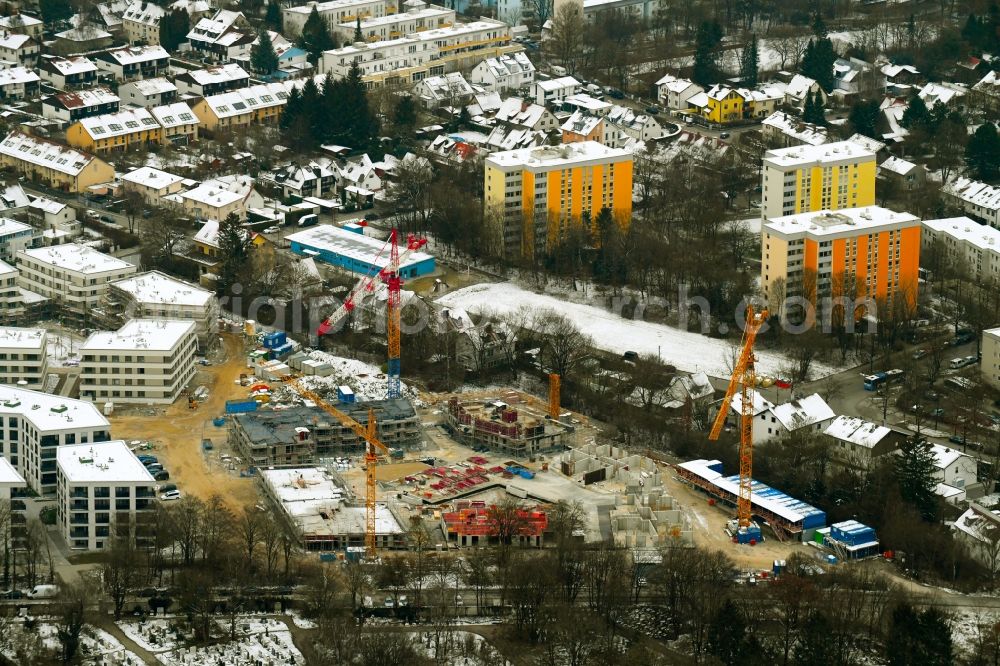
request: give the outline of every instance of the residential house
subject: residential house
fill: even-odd
[[[118,95],[123,102],[134,106],[149,108],[172,103],[177,96],[178,88],[166,78],[158,77],[149,79],[142,79],[121,84],[118,89]]]
[[[113,35],[94,24],[80,14],[75,14],[70,22],[73,27],[55,34],[55,39],[49,43],[48,49],[53,53],[63,55],[89,52],[110,47],[113,43]]]
[[[998,556],[997,545],[1000,541],[1000,509],[991,509],[976,502],[970,502],[969,507],[952,525],[953,532],[959,541],[964,544],[966,551],[984,567],[989,574],[996,574],[1000,569],[1000,556]]]
[[[227,60],[243,52],[248,52],[251,44],[256,36],[249,23],[241,12],[222,9],[218,9],[213,16],[200,19],[189,32],[187,37],[193,49],[220,60]]]
[[[800,74],[795,74],[786,86],[784,92],[784,103],[790,106],[800,110],[804,108],[807,97],[814,97],[818,94],[825,105],[827,98],[826,93],[816,80]]]
[[[975,97],[981,106],[992,111],[1000,109],[1000,76],[996,71],[991,69],[985,76],[972,86],[972,93]]]
[[[339,171],[338,166],[327,159],[321,158],[302,165],[293,163],[277,170],[268,179],[281,189],[283,198],[294,196],[299,198],[314,197],[325,199],[330,199],[336,196]]]
[[[29,35],[2,30],[0,34],[0,60],[11,62],[24,67],[33,68],[38,61],[40,50],[40,43]]]
[[[674,377],[667,388],[665,407],[686,410],[690,413],[692,419],[697,419],[706,414],[715,393],[715,389],[706,373],[702,372],[697,372],[693,374]]]
[[[280,83],[272,83],[253,86],[203,98],[194,103],[192,110],[199,120],[199,126],[203,129],[214,132],[220,130],[244,127],[254,124],[273,124],[277,123],[288,97],[285,85]]]
[[[939,103],[959,111],[964,111],[964,105],[963,98],[967,94],[968,90],[965,86],[946,82],[938,83],[931,82],[926,84],[918,91],[918,95],[929,109]]]
[[[993,388],[1000,388],[1000,328],[982,330],[980,368],[983,380]],[[991,263],[995,265],[997,261],[997,252],[1000,251],[1000,247],[994,250],[991,248]]]
[[[208,219],[194,237],[194,253],[209,264],[217,264],[220,256],[219,233],[219,222],[214,219]],[[250,235],[253,247],[259,247],[265,242],[264,237],[247,230],[243,232]],[[206,271],[203,266],[202,271]]]
[[[548,144],[548,133],[540,131],[535,131],[519,127],[509,127],[505,125],[499,125],[491,131],[482,147],[490,151],[506,151],[527,148],[539,147]],[[447,140],[451,140],[446,137],[438,137]]]
[[[604,117],[592,115],[577,109],[561,126],[561,143],[565,144],[578,142],[593,141],[604,143]]]
[[[919,70],[911,65],[899,65],[888,63],[881,66],[880,70],[885,80],[887,94],[896,95],[908,95],[922,79]]]
[[[52,245],[68,242],[79,236],[81,231],[79,222],[76,218],[76,209],[64,202],[39,196],[30,203],[28,209],[28,219],[35,228],[42,230],[42,241],[44,245]]]
[[[0,29],[15,33],[26,34],[38,40],[42,39],[44,26],[43,21],[33,16],[20,13],[0,17]]]
[[[123,34],[130,45],[159,45],[159,28],[161,19],[166,15],[166,9],[147,0],[134,0],[123,13],[121,17]]]
[[[46,54],[41,57],[38,68],[41,79],[59,89],[63,90],[88,86],[93,84],[97,81],[98,69],[97,65],[87,57],[78,55],[65,57]]]
[[[30,136],[18,131],[11,131],[0,144],[0,166],[11,168],[50,187],[76,193],[84,193],[90,186],[112,181],[114,177],[114,167],[92,155],[69,148],[61,144]]]
[[[967,215],[973,218],[984,222],[992,227],[1000,229],[1000,188],[983,182],[960,176],[945,184],[940,191],[942,196],[945,200],[958,207]]]
[[[185,178],[147,166],[131,171],[121,176],[124,191],[133,191],[139,193],[147,204],[154,206],[163,206],[163,197],[180,192],[187,182]]]
[[[163,142],[162,128],[146,108],[123,109],[115,113],[81,119],[72,124],[66,131],[66,140],[69,145],[99,154],[122,152],[135,148],[142,148]]]
[[[582,84],[572,76],[566,76],[554,79],[536,80],[532,86],[532,97],[537,105],[548,108],[550,104],[561,101],[582,91]]]
[[[696,94],[688,99],[691,111],[697,113],[706,120],[713,123],[724,124],[742,121],[745,117],[744,112],[745,97],[739,90],[720,85],[716,85],[706,92]]]
[[[40,89],[40,76],[34,71],[22,66],[15,66],[5,69],[0,69],[0,101],[33,99],[37,96]]]
[[[156,120],[162,129],[162,138],[164,142],[168,141],[177,145],[188,145],[197,141],[199,126],[198,120],[188,105],[182,102],[174,102],[174,103],[151,108],[150,113]]]
[[[15,385],[34,390],[44,390],[48,371],[47,333],[44,329],[34,328],[0,327],[0,358],[3,362],[0,366],[0,382],[7,385]]]
[[[178,91],[182,94],[188,94],[203,97],[215,95],[234,90],[246,88],[250,85],[250,76],[240,65],[232,63],[195,70],[191,70],[177,75],[174,79]]]
[[[446,107],[459,108],[471,102],[475,91],[460,72],[453,72],[440,76],[433,76],[422,79],[413,88],[414,95],[427,109],[436,109],[440,107]]]
[[[489,91],[502,92],[513,91],[531,87],[535,82],[536,68],[524,52],[515,52],[484,60],[473,68],[469,77],[470,82],[481,86]]]
[[[942,265],[965,266],[970,278],[980,285],[1000,285],[1000,230],[965,217],[923,221],[921,237],[923,254],[940,253]],[[986,368],[986,337],[984,333],[983,344],[984,372]]]
[[[911,191],[919,189],[926,183],[926,170],[924,166],[903,159],[892,155],[878,166],[878,177],[885,181],[893,183],[897,192]]]
[[[776,111],[761,122],[761,132],[769,140],[776,141],[785,147],[789,147],[803,144],[815,146],[826,144],[829,138],[826,128],[808,123],[803,122],[797,117],[781,111]]]
[[[504,100],[494,116],[494,120],[499,125],[522,128],[532,131],[552,132],[560,127],[559,120],[544,106],[535,104],[517,97],[511,97]]]
[[[931,451],[934,457],[935,472],[934,477],[938,482],[936,492],[950,503],[956,504],[966,499],[974,499],[983,495],[982,485],[978,480],[978,464],[976,459],[955,449],[937,444],[931,444]]]
[[[830,455],[831,463],[839,469],[850,472],[867,472],[872,470],[882,461],[886,460],[884,456],[894,454],[908,437],[907,433],[888,427],[869,422],[859,417],[842,415],[835,418],[824,431],[825,435],[831,439]]]
[[[843,103],[850,103],[860,95],[875,95],[884,90],[885,82],[882,73],[873,65],[863,60],[851,57],[837,59],[834,64],[834,85],[833,96]]]
[[[339,179],[339,186],[345,190],[352,188],[369,193],[373,193],[382,189],[383,185],[383,180],[368,155],[363,155],[359,161],[350,161],[340,168]]]
[[[258,208],[264,205],[263,197],[255,191],[253,178],[246,175],[223,176],[205,181],[190,189],[166,196],[165,199],[179,205],[187,214],[200,219],[220,221],[225,219],[231,214],[235,214],[241,219],[245,219],[248,208]]]
[[[18,253],[34,246],[37,233],[32,226],[6,217],[0,217],[0,260],[6,263],[13,264]]]
[[[169,53],[162,47],[158,45],[128,46],[109,50],[95,55],[94,58],[98,67],[102,71],[112,74],[119,83],[138,79],[146,79],[159,77],[169,73]]]
[[[61,120],[70,123],[86,118],[118,112],[120,107],[120,99],[108,89],[102,87],[74,92],[65,92],[43,98],[42,103],[42,114],[45,118]]]
[[[657,98],[667,109],[676,110],[685,110],[690,108],[689,100],[696,95],[706,91],[703,87],[687,79],[679,78],[668,74],[656,82],[657,92]]]

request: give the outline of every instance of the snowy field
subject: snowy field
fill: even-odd
[[[157,660],[165,666],[179,666],[183,664],[209,664],[223,666],[240,666],[246,664],[303,664],[301,652],[294,646],[287,624],[274,619],[250,617],[238,617],[237,622],[237,641],[197,647],[180,647],[186,640],[185,634],[178,629],[180,620],[163,618],[148,620],[142,623],[119,622],[119,626],[126,635],[144,649],[156,655]],[[228,636],[229,631],[228,621],[216,620],[216,634]]]
[[[624,319],[599,307],[573,303],[553,296],[537,294],[510,283],[478,284],[457,290],[438,299],[438,304],[465,309],[469,312],[499,315],[515,312],[524,307],[534,311],[549,309],[564,315],[591,338],[596,348],[617,354],[632,350],[641,355],[659,355],[663,362],[687,372],[703,371],[714,377],[727,377],[731,372],[730,368],[735,342],[709,338],[692,331],[685,331],[664,325],[637,320]],[[790,365],[790,360],[778,353],[762,351],[758,353],[758,373],[782,377],[782,370]],[[835,368],[814,362],[810,379],[816,379],[838,372]]]

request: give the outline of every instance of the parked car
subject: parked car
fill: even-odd
[[[280,227],[276,226],[271,226],[264,229],[264,233],[269,234],[279,233],[280,231]]]
[[[153,463],[145,467],[150,474],[154,475],[160,472],[164,471],[164,467],[158,463]]]
[[[729,132],[721,132],[719,136],[721,140],[722,139],[727,139],[731,136]]]
[[[936,418],[940,418],[944,416],[945,412],[946,411],[942,408],[935,408],[930,412],[931,416],[935,417]]]
[[[384,602],[384,606],[387,608],[393,608],[395,604],[393,598],[390,596],[386,596]]]
[[[660,112],[659,106],[653,105],[646,108],[646,112],[652,115],[658,115]]]
[[[912,357],[914,360],[918,360],[926,356],[931,352],[927,349],[919,349],[913,353]]]
[[[165,470],[161,470],[153,474],[154,480],[160,481],[164,481],[169,480],[170,476],[169,477],[169,472]]]
[[[317,224],[319,220],[317,214],[308,214],[301,217],[298,222],[298,227],[306,227],[311,226]]]
[[[954,338],[952,342],[952,346],[960,346],[975,341],[976,337],[975,333],[971,331],[959,331]]]
[[[138,460],[144,464],[153,463],[157,463],[158,461],[157,457],[150,455],[143,454],[137,456]]]
[[[168,483],[158,487],[158,490],[162,493],[166,493],[172,491],[177,491],[177,485],[173,483]]]
[[[181,499],[182,495],[179,490],[171,490],[160,495],[160,501],[172,501]]]
[[[609,88],[607,94],[612,98],[620,100],[625,98],[625,93],[617,88]]]
[[[5,599],[20,599],[24,597],[24,593],[20,590],[15,589],[11,589],[0,592],[0,598]]]
[[[959,357],[951,360],[948,366],[952,369],[960,369],[975,364],[978,360],[977,356],[973,355],[969,355],[971,356]]]
[[[379,215],[375,213],[370,213],[365,216],[366,221],[376,221],[380,219]]]
[[[114,218],[108,215],[101,215],[99,219],[102,222],[110,224],[115,224],[116,222]]]
[[[59,593],[59,586],[48,584],[35,585],[27,594],[28,598],[37,599],[42,599],[55,598]]]

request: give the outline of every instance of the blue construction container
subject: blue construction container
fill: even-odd
[[[217,427],[221,427],[225,425],[225,418],[220,416],[213,419],[213,425]]]
[[[287,334],[283,331],[276,331],[265,335],[264,335],[262,340],[263,346],[269,349],[275,349],[287,343]]]
[[[225,405],[225,410],[227,414],[234,414],[252,412],[256,411],[258,408],[258,404],[255,400],[250,399],[246,400],[228,400]]]
[[[275,357],[282,357],[287,355],[291,353],[293,349],[293,343],[289,341],[277,347],[273,348],[273,353]]]
[[[534,473],[526,469],[519,470],[519,474],[521,478],[528,479],[533,479],[535,475]]]
[[[757,543],[762,543],[762,538],[761,531],[759,526],[755,524],[751,524],[747,528],[737,530],[737,542],[741,544],[748,544],[752,542]]]
[[[876,533],[873,529],[857,521],[851,520],[832,525],[830,536],[837,541],[844,543],[850,546],[856,546],[877,541]]]
[[[342,385],[337,388],[337,397],[339,402],[343,404],[354,404],[356,401],[356,396],[353,390],[348,386]]]

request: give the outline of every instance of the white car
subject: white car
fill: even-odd
[[[280,231],[280,227],[276,226],[271,226],[265,229],[264,228],[264,233],[270,234],[279,233]]]
[[[182,496],[180,490],[172,490],[167,492],[160,495],[161,501],[168,501],[179,500]]]

